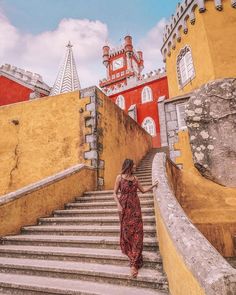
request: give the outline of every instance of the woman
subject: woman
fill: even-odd
[[[120,234],[120,244],[122,252],[129,257],[132,277],[137,277],[138,269],[142,267],[143,261],[142,255],[143,245],[143,224],[140,203],[137,193],[137,189],[143,193],[145,193],[153,189],[153,187],[157,186],[158,182],[146,189],[143,188],[139,182],[136,176],[133,175],[136,168],[132,159],[126,159],[123,164],[121,174],[117,176],[114,189],[114,198],[117,204],[120,220],[121,227]],[[121,194],[118,199],[118,193],[120,189]]]

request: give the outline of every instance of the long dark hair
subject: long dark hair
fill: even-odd
[[[130,159],[125,159],[125,161],[123,163],[122,167],[121,174],[128,174],[128,175],[132,174],[132,169],[134,165],[134,161]]]

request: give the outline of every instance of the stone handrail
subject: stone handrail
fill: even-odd
[[[94,170],[95,168],[88,166],[84,164],[77,164],[67,169],[48,177],[34,183],[26,186],[13,192],[0,196],[0,206],[6,204],[15,200],[21,197],[31,193],[40,189],[56,182],[71,175],[76,173],[81,170],[84,169]]]
[[[153,182],[158,179],[159,183],[158,187],[154,192],[154,197],[160,216],[156,216],[158,221],[161,219],[168,234],[168,235],[172,242],[176,251],[184,264],[191,273],[197,282],[200,288],[204,290],[205,294],[210,295],[231,295],[236,294],[236,270],[227,263],[226,261],[215,249],[190,221],[175,197],[168,182],[166,166],[166,155],[163,153],[158,153],[155,157],[152,166],[152,176]],[[169,281],[171,277],[165,267],[166,262],[164,254],[163,259],[164,268],[167,274]],[[158,233],[159,239],[162,243],[165,243],[160,235],[162,233]],[[165,244],[160,246],[165,252]],[[181,294],[172,290],[171,290],[172,294]],[[174,266],[176,272],[178,272],[178,267]],[[180,293],[184,295],[186,293]]]

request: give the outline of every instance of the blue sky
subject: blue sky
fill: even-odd
[[[75,55],[81,68],[81,80],[86,80],[86,86],[90,83],[97,84],[95,79],[105,74],[105,69],[102,68],[100,51],[97,55],[90,52],[86,57],[85,50],[85,46],[90,44],[98,51],[106,39],[113,45],[118,45],[126,34],[131,34],[134,40],[134,44],[140,49],[144,51],[144,57],[146,60],[147,70],[161,66],[159,50],[162,38],[161,33],[165,21],[174,13],[178,0],[121,0],[117,1],[111,0],[0,0],[0,12],[4,15],[0,19],[0,26],[8,24],[7,29],[12,35],[7,34],[5,38],[12,38],[12,40],[20,40],[21,44],[15,43],[8,46],[2,55],[0,50],[0,64],[7,62],[16,64],[17,66],[26,67],[33,71],[39,71],[51,84],[58,69],[56,65],[63,56],[64,48],[62,45],[68,41],[66,37],[67,35],[73,38],[74,50],[78,49]],[[62,47],[62,49],[49,54],[48,58],[42,53],[41,64],[35,61],[33,55],[43,51],[41,42],[48,43],[49,38],[54,41],[54,46]],[[88,69],[91,63],[91,71],[96,71],[98,75],[94,75],[94,81],[88,77],[90,74]],[[51,66],[56,68],[55,70],[47,69],[45,65],[50,61],[52,61]],[[1,34],[1,27],[0,30],[0,41],[6,42]],[[50,45],[45,47],[45,51],[50,51]],[[37,49],[31,49],[39,44]],[[63,43],[63,35],[65,39]]]
[[[50,29],[55,29],[57,25],[62,18],[77,18],[81,19],[86,18],[93,20],[99,20],[108,24],[111,41],[118,41],[122,36],[128,32],[138,38],[144,36],[162,17],[169,18],[174,11],[176,6],[179,1],[175,0],[121,0],[117,1],[111,0],[2,0],[0,3],[6,14],[13,24],[20,29],[26,32],[37,33]]]

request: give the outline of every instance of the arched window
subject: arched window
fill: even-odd
[[[156,128],[154,120],[150,117],[147,117],[147,119],[146,117],[142,123],[142,126],[150,135],[155,136],[156,134]]]
[[[125,100],[123,96],[121,95],[119,95],[116,100],[116,104],[123,110],[125,110]]]
[[[153,100],[152,89],[150,87],[146,86],[145,86],[142,91],[142,103],[148,102]]]
[[[189,83],[195,76],[195,72],[193,62],[190,46],[185,46],[180,52],[177,58],[177,72],[179,85],[182,87]]]

